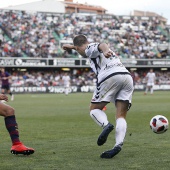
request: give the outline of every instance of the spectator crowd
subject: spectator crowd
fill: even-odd
[[[16,87],[16,86],[27,87],[32,86],[39,87],[58,86],[63,86],[62,76],[63,77],[65,73],[64,71],[12,71],[14,72],[10,72],[12,78],[10,79],[11,85],[11,86]],[[89,70],[73,69],[69,74],[71,81],[72,82],[70,82],[72,86],[78,86],[80,87],[85,85],[94,86],[96,82],[96,77],[94,73]],[[158,85],[170,85],[170,72],[168,71],[155,71],[156,76],[156,80],[155,84]],[[145,85],[146,83],[146,78],[145,78],[147,71],[133,71],[131,73],[133,77],[135,86],[136,85]]]
[[[10,11],[0,10],[0,57],[30,57],[35,58],[76,57],[81,57],[74,51],[68,52],[62,51],[61,45],[64,43],[70,42],[74,35],[81,34],[87,35],[90,42],[100,41],[108,43],[111,49],[115,51],[120,57],[125,58],[147,59],[158,58],[170,58],[169,45],[169,28],[156,17],[151,17],[147,19],[141,19],[134,17],[130,17],[126,19],[115,16],[109,19],[99,18],[95,15],[61,14],[34,13],[30,13],[22,11]]]

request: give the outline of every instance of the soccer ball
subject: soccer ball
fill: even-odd
[[[150,122],[150,127],[153,132],[159,134],[166,132],[168,129],[169,124],[168,120],[165,116],[159,115],[157,115],[153,117]]]

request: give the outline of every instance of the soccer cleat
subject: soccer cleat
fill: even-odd
[[[99,146],[103,145],[107,140],[107,138],[109,134],[114,128],[114,126],[112,124],[108,123],[104,128],[101,134],[100,134],[98,138],[97,143]]]
[[[115,146],[113,149],[103,152],[100,156],[101,158],[105,158],[108,159],[112,158],[120,152],[122,148],[121,145],[119,145]]]
[[[34,149],[32,148],[27,147],[23,144],[22,143],[17,145],[12,145],[11,149],[11,153],[15,155],[21,154],[25,155],[29,155],[34,153]]]

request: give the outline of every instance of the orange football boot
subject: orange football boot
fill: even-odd
[[[12,145],[11,149],[11,153],[15,155],[21,154],[25,155],[29,155],[34,153],[34,149],[32,148],[26,147],[23,143],[19,143],[21,144]]]

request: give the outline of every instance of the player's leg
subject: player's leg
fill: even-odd
[[[120,82],[119,81],[119,75],[111,77],[105,81],[101,84],[98,84],[93,94],[93,96],[91,102],[90,110],[90,114],[92,118],[97,124],[103,128],[103,130],[101,134],[99,135],[97,143],[99,146],[104,144],[106,141],[109,134],[114,128],[114,126],[108,121],[107,116],[103,110],[103,108],[108,104],[106,103],[110,103],[111,100],[115,100],[115,96],[121,87],[120,85],[119,87]]]
[[[90,115],[91,117],[99,126],[104,127],[108,124],[108,121],[107,116],[104,111],[101,110],[108,104],[104,102],[100,102],[102,103],[91,103],[90,108]]]
[[[134,88],[133,87],[133,82],[129,76],[124,76],[124,80],[126,80],[124,85],[120,91],[118,93],[116,97],[115,105],[116,107],[116,122],[115,137],[116,143],[113,149],[106,151],[101,154],[101,158],[111,158],[118,154],[121,151],[123,144],[126,133],[127,125],[126,120],[126,116],[127,112],[129,109],[131,105],[131,100]]]
[[[126,133],[127,125],[126,120],[126,116],[129,104],[129,103],[122,101],[116,101],[116,120],[115,137],[116,143],[114,147],[113,148],[113,149],[106,151],[105,152],[101,154],[101,158],[111,158],[118,154],[121,151],[123,144]]]
[[[10,106],[6,104],[0,102],[0,115],[4,117],[5,124],[6,128],[8,131],[11,138],[12,144],[11,153],[16,154],[23,154],[28,155],[34,153],[34,149],[30,148],[28,148],[22,144],[22,143],[19,138],[19,134],[18,127],[15,116],[15,112],[14,108],[13,108]]]
[[[145,94],[146,95],[148,93],[149,87],[147,84],[145,91],[144,95]]]
[[[10,86],[7,86],[6,88],[7,92],[11,97],[11,101],[15,100],[14,99],[14,96],[10,89]]]
[[[153,94],[153,85],[151,85],[150,88],[150,94]]]
[[[65,87],[65,95],[68,95],[68,87]]]
[[[126,119],[126,115],[128,110],[129,104],[129,102],[121,101],[117,100],[116,103],[116,131],[115,136],[116,142],[115,146],[119,145],[123,145],[123,143],[126,133],[127,126]]]
[[[8,93],[11,97],[11,101],[15,100],[14,99],[14,96],[12,92],[9,90],[8,89]]]
[[[103,109],[112,99],[114,100],[112,96],[114,93],[114,96],[117,92],[118,91],[117,88],[118,85],[116,76],[113,76],[102,83],[97,85],[96,89],[94,91],[93,96],[91,101],[90,110],[90,114],[92,118],[99,126],[104,127],[109,123],[108,118],[107,120],[107,115],[105,113]]]
[[[93,94],[92,101],[91,100],[90,114],[92,118],[99,126],[103,127],[103,131],[102,132],[99,136],[98,141],[97,140],[98,145],[102,145],[105,143],[110,132],[113,130],[114,126],[110,123],[109,122],[105,113],[102,109],[106,106],[106,104],[112,101],[113,102],[115,102],[116,97],[119,97],[118,94],[122,88],[122,84],[124,87],[124,84],[126,77],[127,77],[128,80],[129,78],[130,84],[125,85],[126,87],[127,86],[124,91],[120,94],[120,97],[124,98],[121,96],[131,91],[130,92],[131,96],[133,92],[133,81],[131,76],[130,75],[124,77],[123,75],[117,75],[112,77],[111,77],[105,81],[101,84],[98,84]],[[128,89],[129,87],[130,85],[130,89],[130,90]]]
[[[90,115],[93,120],[101,127],[104,129],[102,131],[98,138],[97,143],[100,146],[104,144],[107,140],[107,138],[109,134],[114,128],[114,126],[110,123],[109,122],[107,118],[107,116],[103,110],[102,110],[107,104],[106,102],[103,102],[99,103],[91,103],[90,110]]]
[[[64,91],[65,95],[68,95],[69,93],[69,84],[66,84],[64,87]]]

